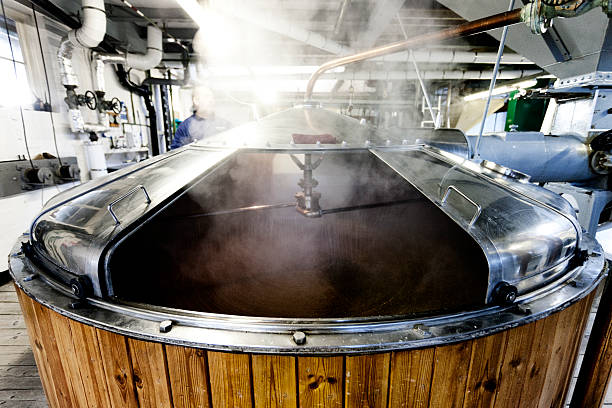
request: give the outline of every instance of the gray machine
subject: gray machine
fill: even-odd
[[[506,45],[534,62],[559,78],[551,88],[529,93],[526,97],[551,99],[547,113],[548,125],[543,126],[542,132],[511,132],[487,134],[482,137],[478,152],[473,151],[477,139],[468,135],[470,151],[467,157],[491,161],[529,175],[532,182],[536,182],[568,199],[576,209],[580,223],[589,232],[594,234],[600,224],[610,221],[609,216],[602,214],[612,200],[609,182],[612,142],[612,114],[612,24],[607,14],[590,10],[596,4],[583,1],[563,1],[562,8],[583,7],[583,13],[573,18],[556,18],[553,25],[542,15],[527,26],[518,25],[512,28],[508,34]],[[472,20],[491,13],[503,10],[504,4],[482,0],[463,2],[439,0],[443,4],[467,19]],[[529,7],[545,7],[546,1],[535,1]],[[491,34],[499,38],[502,33],[496,31]],[[610,3],[605,3],[604,8],[610,9]],[[533,32],[543,34],[534,36]]]

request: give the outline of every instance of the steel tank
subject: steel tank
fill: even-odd
[[[474,163],[455,153],[466,149],[461,132],[423,130],[398,134],[377,130],[312,104],[280,112],[61,193],[48,203],[16,246],[9,260],[51,406],[80,406],[78,389],[95,389],[102,406],[262,406],[472,406],[485,401],[501,406],[553,406],[562,404],[593,294],[606,272],[601,247],[579,227],[573,207],[563,198],[492,162]],[[83,368],[78,361],[95,361]]]

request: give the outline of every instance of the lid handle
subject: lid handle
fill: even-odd
[[[137,192],[137,191],[142,190],[145,196],[145,200],[148,205],[152,201],[148,193],[143,185],[138,185],[126,193],[109,204],[107,208],[110,214],[113,218],[117,226],[122,223],[120,221],[113,210],[113,206],[121,201]]]
[[[446,204],[451,192],[454,191],[467,201],[469,203],[474,206],[476,210],[469,223],[469,227],[473,226],[479,217],[482,211],[482,207],[462,192],[456,187],[453,185],[449,185],[441,201],[441,205],[443,206]]]

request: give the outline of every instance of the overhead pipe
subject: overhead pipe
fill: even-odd
[[[414,50],[413,53],[417,62],[423,63],[468,64],[495,64],[497,55],[495,52],[483,52],[456,50],[448,50],[427,49],[423,50]],[[532,64],[534,63],[520,54],[512,53],[505,53],[500,62],[502,64]],[[395,54],[380,56],[382,57],[372,59],[375,61],[392,62],[405,62],[411,60],[409,52],[400,52]]]
[[[496,83],[500,65],[500,62],[503,55],[507,36],[509,29],[507,25],[503,30],[498,49],[498,53],[494,69],[493,75],[491,79],[487,98],[478,136],[471,159],[478,158],[479,154],[478,152],[485,126],[487,116],[488,116],[490,105]],[[509,11],[514,9],[515,0],[510,0]]]
[[[486,18],[466,23],[440,31],[432,33],[428,33],[405,40],[374,48],[366,51],[332,60],[320,66],[315,73],[313,73],[308,83],[305,98],[306,100],[310,100],[314,90],[314,86],[316,82],[322,74],[332,69],[349,64],[403,51],[416,47],[421,47],[427,44],[454,38],[463,37],[506,26],[519,23],[521,22],[521,9],[513,11],[497,14]]]
[[[245,9],[242,5],[227,1],[215,3],[215,9],[223,13],[285,36],[335,55],[345,55],[354,54],[355,50],[318,34],[298,27],[293,23],[289,23],[277,18],[273,18],[249,9]],[[424,51],[413,51],[417,62],[459,63],[494,64],[497,53],[489,52],[422,50]],[[518,54],[505,54],[501,61],[502,64],[533,64],[529,60]],[[382,55],[375,61],[396,62],[405,61],[409,58],[409,54],[400,52],[392,55]]]
[[[162,34],[161,30],[151,24],[147,28],[147,50],[144,55],[140,54],[130,53],[126,54],[126,63],[128,67],[139,70],[146,71],[155,68],[161,62],[163,53]]]
[[[350,0],[343,0],[341,4],[339,12],[334,28],[333,32],[335,36],[339,35],[341,27],[345,18],[346,12],[350,3]]]
[[[523,8],[501,13],[436,32],[428,33],[405,40],[378,47],[362,52],[335,59],[320,66],[310,79],[306,90],[305,99],[309,100],[312,96],[315,84],[319,77],[325,72],[338,67],[391,54],[432,43],[471,35],[524,22],[529,26],[534,33],[540,34],[546,30],[554,17],[573,17],[583,14],[592,9],[601,6],[605,13],[611,15],[610,0],[573,0],[561,5],[547,5],[541,0],[536,0],[529,3]]]
[[[106,64],[120,64],[127,65],[128,67],[146,71],[155,67],[161,62],[162,56],[162,34],[159,29],[149,24],[147,31],[147,50],[146,54],[127,53],[128,54],[92,53],[92,61],[94,73],[94,90],[98,99],[98,105],[97,112],[99,124],[107,128],[110,126],[107,110],[113,107],[111,102],[110,106],[104,99],[106,92],[104,74],[104,69]]]
[[[123,54],[101,53],[95,53],[92,57],[94,61],[94,73],[96,92],[105,92],[104,85],[104,68],[105,64],[119,64],[128,66],[130,68],[146,71],[154,68],[161,62],[163,53],[162,32],[156,26],[150,25],[147,28],[147,51],[145,54],[131,53]]]
[[[106,32],[106,16],[104,0],[82,0],[82,8],[83,16],[81,28],[71,30],[62,40],[58,52],[58,60],[60,64],[62,84],[67,87],[78,87],[78,79],[73,69],[72,62],[73,52],[75,48],[92,48],[98,46],[102,41]]]
[[[339,73],[327,73],[322,75],[319,79],[348,80],[417,80],[418,76],[414,70],[395,70],[391,71],[371,70],[361,70],[359,71],[351,71]],[[421,71],[422,79],[429,80],[490,80],[494,74],[492,70],[464,70],[431,70]],[[504,70],[500,71],[498,78],[504,80],[518,79],[543,74],[543,70],[536,69],[532,70]],[[272,80],[277,79],[306,80],[311,76],[308,74],[278,74],[273,76],[266,76],[258,75],[257,80]],[[251,77],[247,75],[241,76],[237,76],[229,75],[225,76],[222,74],[213,76],[218,79],[237,80]]]
[[[182,79],[159,78],[153,77],[148,77],[143,80],[142,85],[159,85],[180,86],[184,86],[189,84],[191,76],[190,70],[189,68],[190,56],[187,50],[181,46],[181,50],[182,56],[181,61],[183,68],[183,72],[184,74]]]
[[[305,29],[300,27],[293,22],[288,22],[267,13],[260,12],[249,7],[245,7],[245,2],[238,2],[230,0],[216,1],[213,8],[223,14],[234,17],[269,31],[274,32],[336,55],[341,55],[350,54],[354,52],[351,48],[347,47],[320,34]]]

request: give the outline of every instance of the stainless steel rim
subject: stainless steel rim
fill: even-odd
[[[92,298],[72,309],[75,299],[66,287],[49,279],[44,273],[29,263],[20,250],[21,239],[16,245],[9,261],[11,273],[17,285],[34,300],[69,318],[98,328],[141,339],[217,350],[268,353],[311,354],[341,354],[419,348],[459,342],[488,335],[537,320],[564,309],[588,295],[606,275],[605,261],[600,245],[594,240],[586,235],[582,246],[591,254],[583,265],[576,268],[557,281],[517,299],[516,303],[507,307],[490,307],[464,313],[414,319],[386,317],[351,319],[280,319],[219,315],[133,304],[121,304]],[[305,333],[306,341],[300,345],[294,337],[294,333]],[[164,332],[159,324],[167,326],[171,321],[171,330]]]

